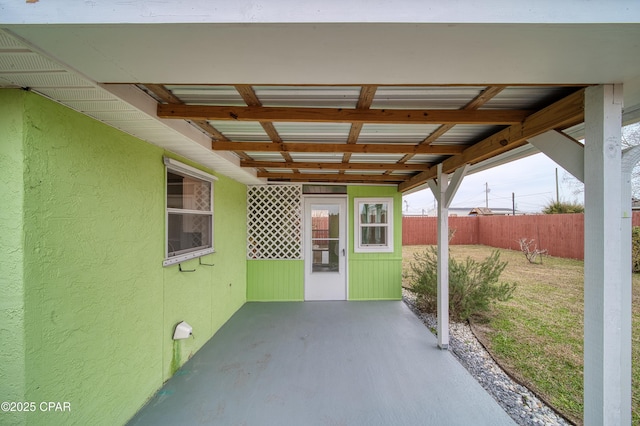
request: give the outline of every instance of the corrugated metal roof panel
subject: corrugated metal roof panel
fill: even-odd
[[[217,105],[224,106],[246,106],[246,104],[234,86],[181,85],[166,85],[165,87],[169,90],[183,102],[187,104]]]
[[[557,100],[568,95],[575,89],[564,87],[522,86],[516,86],[514,87],[508,87],[503,90],[496,96],[483,105],[480,109],[536,109],[552,103]]]
[[[316,169],[311,169],[305,170],[307,169],[302,169],[300,170],[301,174],[318,174],[318,170]],[[335,175],[339,174],[339,171],[337,170],[324,170],[323,169],[322,174]]]
[[[455,126],[434,142],[439,145],[460,144],[469,144],[474,143],[499,130],[502,126],[473,125],[469,124]]]
[[[411,159],[406,162],[409,164],[417,164],[432,163],[434,164],[439,161],[442,161],[444,157],[439,155],[421,154],[415,154]]]
[[[254,90],[264,107],[307,107],[330,108],[355,108],[360,94],[360,88],[356,86],[318,86],[314,87],[308,86],[254,86]]]
[[[382,86],[377,89],[371,108],[374,109],[383,109],[387,108],[400,109],[459,109],[463,107],[479,94],[485,87],[468,86],[450,87],[426,87]]]
[[[430,134],[439,127],[438,125],[426,124],[375,124],[367,123],[363,125],[359,136],[358,143],[387,143],[391,142],[402,143],[418,143],[425,139]]]
[[[343,157],[343,153],[295,153],[291,152],[290,155],[294,161],[305,162],[315,161],[320,162],[341,162]]]
[[[286,142],[290,141],[295,142],[340,143],[346,142],[351,126],[349,123],[307,123],[277,122],[274,126],[282,140]]]
[[[396,162],[404,156],[401,154],[371,154],[353,153],[350,158],[350,162],[357,163],[392,163]]]
[[[233,141],[245,142],[248,141],[270,141],[269,137],[264,130],[260,123],[256,122],[240,121],[212,120],[207,122],[223,134],[229,139]]]
[[[279,152],[252,152],[251,155],[252,158],[257,161],[274,161],[283,162],[284,160],[282,156]]]

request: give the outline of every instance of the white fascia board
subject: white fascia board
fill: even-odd
[[[157,102],[134,85],[126,84],[100,84],[100,87],[142,112],[161,123],[170,130],[174,131],[188,139],[188,143],[193,143],[202,147],[202,156],[197,158],[176,151],[176,153],[209,167],[236,180],[248,184],[259,184],[265,182],[256,176],[256,169],[241,168],[239,158],[228,152],[211,151],[211,139],[205,134],[184,120],[161,119],[157,117]],[[234,170],[233,175],[228,172],[229,168]]]
[[[34,24],[151,23],[378,23],[513,23],[621,23],[638,22],[640,17],[640,3],[636,0],[619,0],[615,2],[591,1],[586,8],[584,0],[541,0],[537,1],[485,0],[479,8],[476,0],[460,0],[445,2],[438,0],[390,0],[379,2],[373,8],[369,0],[316,0],[304,2],[303,8],[298,0],[275,0],[267,2],[256,0],[237,0],[230,2],[203,0],[148,2],[148,0],[133,0],[118,3],[108,2],[82,2],[75,0],[42,1],[36,2],[9,0],[0,0],[0,24]]]

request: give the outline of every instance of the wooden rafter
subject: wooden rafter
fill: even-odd
[[[262,103],[257,96],[252,86],[248,85],[236,85],[235,88],[249,107],[261,107]],[[282,141],[272,122],[268,121],[261,121],[260,123],[272,142],[277,143],[281,143]],[[287,161],[294,161],[287,152],[281,152],[282,157]]]
[[[581,89],[549,106],[529,116],[523,123],[511,126],[465,149],[462,155],[450,157],[442,162],[443,172],[449,173],[466,164],[474,164],[526,144],[527,139],[552,129],[564,129],[580,123],[584,121],[584,89]],[[436,167],[432,167],[429,171],[421,172],[399,185],[399,190],[403,192],[416,187],[431,179],[435,178],[437,174]]]
[[[318,162],[289,162],[259,161],[243,160],[240,164],[241,167],[280,169],[302,169],[311,170],[316,169],[323,170],[374,170],[381,171],[385,170],[404,171],[424,171],[429,170],[431,164],[400,164],[394,163],[390,164],[382,163],[340,163]]]
[[[405,154],[409,153],[420,154],[447,155],[456,155],[461,154],[464,150],[466,146],[452,145],[421,145],[399,144],[345,144],[323,143],[313,143],[291,142],[283,143],[261,142],[237,142],[215,141],[212,144],[212,150],[235,151],[239,150],[253,152],[312,152],[316,153],[333,152],[367,153],[388,154]]]
[[[406,179],[406,176],[398,175],[392,175],[340,174],[323,174],[301,173],[297,174],[289,173],[280,173],[258,172],[257,176],[261,178],[267,178],[271,180],[290,181],[309,181],[332,182],[367,182],[390,183],[398,184]]]
[[[422,110],[372,109],[313,108],[261,107],[249,106],[245,107],[223,106],[191,105],[159,104],[157,113],[158,117],[171,119],[208,120],[220,120],[286,122],[319,122],[354,123],[411,124],[472,124],[505,125],[521,123],[532,112],[527,110]]]
[[[438,156],[445,173],[451,173],[465,164],[475,164],[524,144],[527,139],[550,129],[560,130],[583,121],[583,90],[577,88],[575,93],[539,111],[482,109],[484,105],[506,88],[502,85],[489,86],[459,110],[427,109],[370,109],[378,86],[362,84],[356,108],[278,107],[264,107],[251,85],[241,84],[234,86],[247,105],[246,107],[228,106],[186,105],[163,85],[149,84],[144,85],[165,103],[158,106],[157,113],[160,118],[187,119],[212,137],[212,150],[235,152],[241,159],[241,166],[257,169],[259,177],[275,181],[346,182],[369,182],[395,184],[403,192],[421,185],[436,175],[435,164],[408,164],[415,155],[424,154]],[[275,127],[275,122],[326,123],[351,123],[346,143],[324,143],[321,139],[313,141],[283,141]],[[398,143],[393,141],[368,144],[357,143],[364,123],[393,124],[439,124],[437,128],[417,144]],[[210,120],[258,121],[269,138],[269,142],[231,141],[211,125]],[[437,141],[457,124],[502,125],[504,129],[472,145],[468,143],[439,145]],[[364,163],[351,163],[352,153],[398,155],[399,160],[394,163],[376,163],[374,159]],[[294,161],[291,153],[333,153],[341,156],[326,162]],[[280,152],[283,161],[257,161],[250,156],[254,152]]]
[[[168,104],[175,105],[183,105],[184,103],[163,85],[157,84],[144,84],[145,87],[156,95],[160,99]],[[192,123],[206,133],[210,135],[213,139],[221,141],[228,141],[228,139],[220,132],[205,120],[192,120]],[[245,153],[241,151],[234,152],[241,158],[246,159],[250,159],[250,157]]]
[[[490,100],[502,91],[507,86],[490,86],[481,92],[481,93],[462,108],[464,110],[473,110],[478,108]],[[434,142],[454,127],[456,124],[446,124],[440,126],[419,144],[430,144]],[[397,162],[403,163],[413,158],[414,154],[408,154]]]
[[[377,90],[377,86],[370,85],[366,85],[361,87],[359,98],[355,109],[369,109],[373,101],[375,94]],[[356,144],[363,125],[363,123],[352,123],[351,126],[347,141],[348,144]],[[345,153],[342,158],[343,163],[348,163],[351,157],[351,153]]]

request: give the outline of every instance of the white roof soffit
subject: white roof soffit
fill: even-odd
[[[103,86],[38,52],[27,44],[0,30],[0,49],[5,53],[15,51],[17,56],[10,61],[10,67],[3,67],[4,62],[0,60],[0,86],[28,88],[33,91],[131,135],[189,159],[213,170],[245,184],[263,183],[262,179],[256,178],[254,170],[239,168],[239,159],[230,153],[212,151],[210,138],[184,121],[162,120],[156,117],[157,102],[152,98],[133,85],[113,85]]]
[[[275,0],[267,2],[252,0],[236,0],[226,2],[203,0],[150,2],[146,0],[132,0],[117,3],[116,7],[113,2],[81,2],[76,0],[32,1],[0,0],[0,14],[3,22],[16,24],[89,23],[207,23],[310,23],[377,22],[412,23],[419,22],[448,23],[589,23],[604,22],[613,23],[632,22],[640,13],[640,4],[635,0],[618,0],[614,2],[574,0],[549,0],[527,1],[485,0],[480,8],[476,0],[458,0],[451,2],[436,0],[387,0],[374,5],[368,0],[317,0],[305,1],[303,5],[297,0]]]

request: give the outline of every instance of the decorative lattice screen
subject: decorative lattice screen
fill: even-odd
[[[302,259],[302,229],[303,223],[302,200],[302,185],[261,185],[259,186],[249,186],[247,190],[247,225],[248,229],[247,248],[247,259]]]

